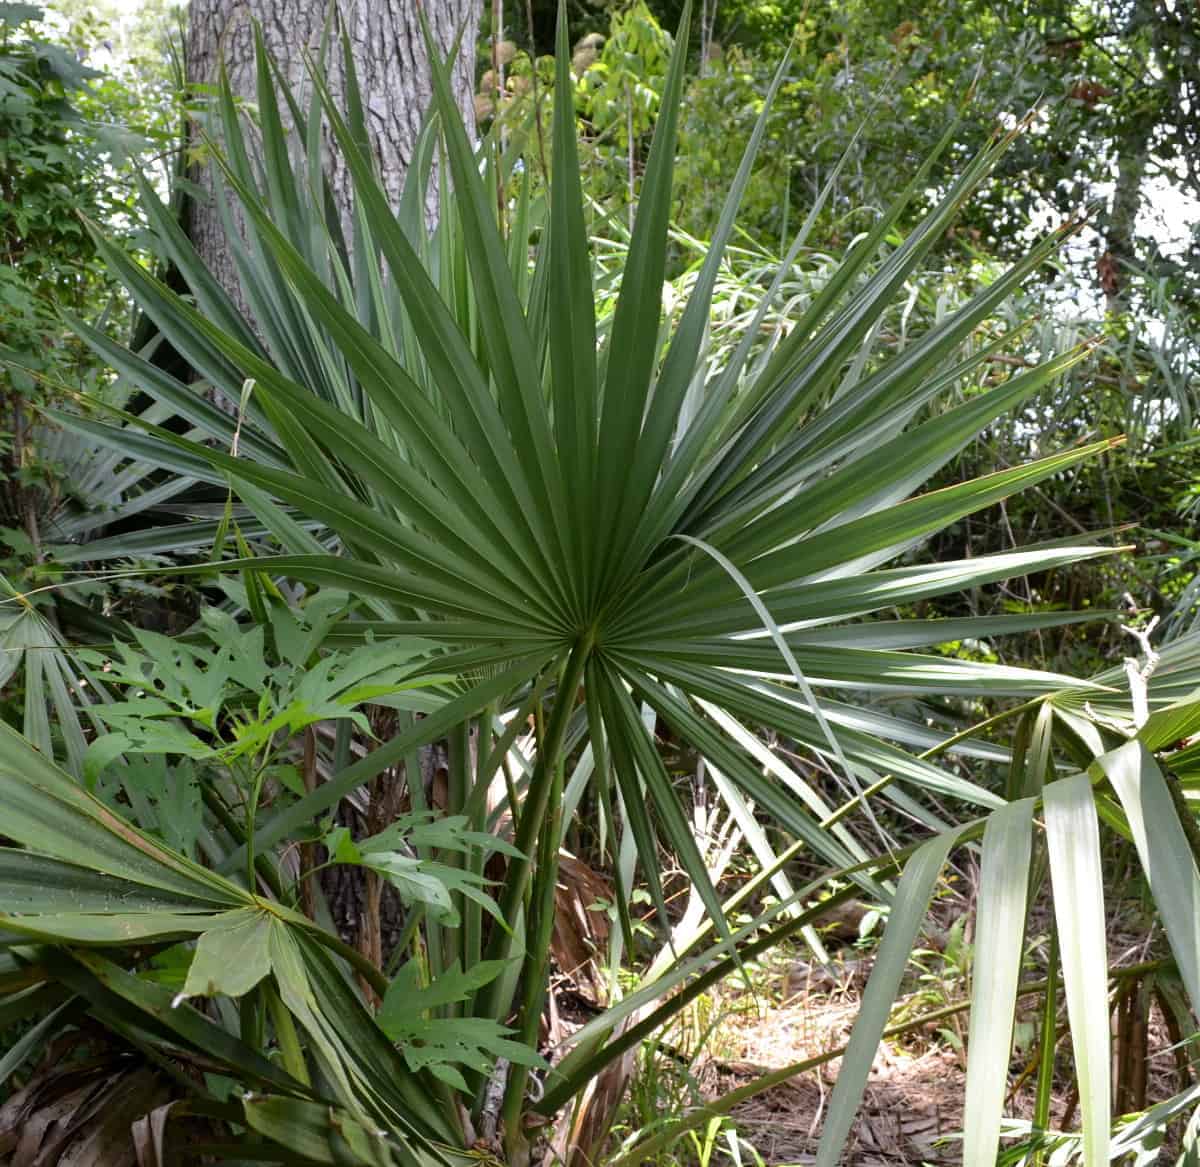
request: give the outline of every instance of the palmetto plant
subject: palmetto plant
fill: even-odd
[[[7,604],[0,612],[0,686],[19,685],[24,690],[23,733],[49,756],[59,756],[78,777],[85,749],[88,706],[107,698],[103,682],[72,655],[68,645],[80,617],[93,626],[105,623],[79,604],[42,586],[67,564],[86,559],[99,546],[102,559],[104,529],[116,519],[128,522],[170,502],[191,483],[172,474],[163,481],[157,465],[129,458],[125,453],[96,445],[89,437],[55,426],[35,426],[31,439],[40,461],[54,468],[52,497],[40,498],[34,531],[41,530],[38,545],[25,539],[26,578],[0,576],[0,590]],[[171,409],[155,403],[148,408],[146,420],[169,421]],[[138,540],[122,540],[125,555]],[[47,553],[54,566],[42,566]]]
[[[362,610],[328,641],[415,636],[423,648],[406,679],[430,685],[425,715],[303,796],[257,812],[251,846],[284,898],[240,885],[248,849],[234,844],[213,872],[150,842],[6,736],[0,761],[4,789],[37,801],[5,857],[8,886],[48,886],[12,901],[12,984],[60,987],[140,1050],[184,1049],[254,1089],[242,1104],[218,1103],[197,1086],[194,1111],[252,1130],[306,1162],[442,1162],[468,1135],[455,1105],[397,1055],[337,966],[346,946],[293,909],[276,857],[350,793],[436,739],[449,741],[448,810],[476,830],[510,831],[514,850],[495,895],[506,927],[488,926],[477,902],[461,902],[461,928],[412,920],[434,986],[449,970],[498,969],[434,1013],[513,1023],[523,1044],[535,1046],[546,985],[558,855],[568,819],[587,800],[610,843],[624,945],[631,951],[630,893],[639,879],[669,928],[658,848],[674,851],[708,914],[625,997],[575,1035],[535,1104],[527,1103],[528,1067],[468,1079],[468,1109],[485,1130],[499,1108],[509,1155],[526,1155],[528,1109],[546,1118],[581,1101],[630,1046],[721,976],[817,919],[811,898],[829,883],[892,899],[889,925],[827,1121],[819,1161],[836,1161],[938,873],[954,845],[983,836],[986,918],[998,948],[985,959],[968,1110],[969,1162],[988,1163],[998,1140],[1035,806],[1051,764],[1013,802],[935,761],[944,749],[995,762],[1005,751],[887,713],[890,694],[1047,699],[1084,744],[1111,745],[1088,711],[1115,687],[911,650],[1078,618],[1069,614],[933,621],[881,617],[926,599],[1111,552],[1057,544],[959,562],[922,562],[923,537],[1107,447],[1102,441],[930,493],[913,493],[980,430],[1049,383],[1080,354],[1072,352],[987,389],[976,382],[1003,336],[975,344],[997,306],[1054,251],[1060,231],[925,335],[880,362],[871,358],[872,328],[1007,145],[1002,135],[980,152],[910,238],[891,239],[900,205],[883,214],[769,346],[759,344],[758,318],[714,373],[703,359],[711,297],[764,122],[759,123],[686,306],[669,331],[661,327],[677,119],[684,78],[686,16],[669,72],[614,311],[597,314],[570,99],[554,103],[552,184],[544,209],[523,196],[501,231],[492,184],[457,114],[445,69],[434,63],[434,119],[398,214],[372,172],[361,109],[337,110],[314,67],[309,112],[283,93],[309,149],[290,154],[272,65],[259,46],[258,151],[252,151],[227,86],[218,99],[223,185],[244,212],[246,243],[230,235],[253,323],[243,319],[147,189],[148,212],[190,288],[180,297],[102,240],[106,258],[202,381],[189,387],[81,325],[80,331],[126,380],[173,408],[207,438],[197,442],[132,417],[117,425],[64,414],[62,423],[178,474],[230,486],[276,542],[194,570],[240,572],[247,611],[261,611],[270,578],[352,594]],[[749,837],[764,818],[802,847],[822,874],[735,931],[733,911],[785,868],[760,829],[757,876],[729,902],[714,885],[658,743],[668,736],[700,758]],[[215,982],[218,992],[243,996],[241,1036],[82,944],[144,946],[199,935],[193,966],[209,974],[234,932],[254,958],[252,982]],[[1082,776],[1048,784],[1044,808],[1056,889],[1095,901],[1092,784]],[[1134,743],[1103,761],[1137,842],[1148,828],[1182,838],[1156,765]],[[1073,1022],[1093,1007],[1102,915],[1062,913],[1062,953]],[[1088,1154],[1100,1163],[1108,1130],[1097,1025],[1082,1027]],[[317,149],[323,120],[343,154],[355,189],[352,239],[329,208]],[[877,797],[936,832],[918,851],[875,847]],[[420,192],[439,132],[450,189],[436,233],[426,233]],[[1150,873],[1196,888],[1190,854],[1174,846]],[[758,736],[767,729],[805,752],[828,781],[783,761]],[[1172,943],[1194,945],[1195,923],[1170,896]],[[923,797],[930,791],[977,818],[952,826]],[[557,83],[564,97],[572,84],[561,20]],[[357,967],[382,992],[387,976]],[[285,1068],[260,1053],[273,1042]]]

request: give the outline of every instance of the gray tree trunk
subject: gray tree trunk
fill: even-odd
[[[453,72],[454,90],[468,126],[473,126],[473,69],[481,0],[375,0],[344,0],[340,7],[351,43],[371,137],[385,187],[396,206],[431,93],[430,73],[418,16],[422,7],[441,53],[447,54],[461,41]],[[265,42],[305,109],[309,88],[304,53],[317,54],[331,7],[323,0],[191,0],[187,41],[187,77],[192,84],[213,85],[223,61],[235,94],[253,100],[255,85],[253,21],[261,23]],[[200,254],[223,285],[245,306],[237,292],[235,271],[216,208],[209,199],[193,202],[187,229]],[[347,175],[335,151],[327,160],[335,191],[346,206]],[[344,85],[338,50],[327,64],[330,88],[340,100]],[[211,175],[198,175],[200,185],[211,193]]]

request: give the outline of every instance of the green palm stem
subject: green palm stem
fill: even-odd
[[[257,807],[265,777],[265,763],[253,777],[251,784],[251,795],[246,807],[246,828],[245,832],[247,885],[253,892],[255,884],[256,859],[257,855],[255,845],[255,828]]]
[[[267,979],[260,988],[270,1014],[284,1068],[295,1078],[306,1085],[311,1085],[303,1050],[291,1013],[285,1007],[273,982]]]
[[[495,721],[498,711],[497,703],[492,702],[478,719],[476,742],[476,763],[464,810],[468,817],[467,829],[483,833],[487,831],[488,790],[491,776],[487,771]],[[463,968],[471,968],[480,961],[482,953],[482,906],[470,898],[464,897],[463,954]],[[481,849],[472,849],[464,858],[468,868],[476,875],[483,877],[487,856]],[[471,797],[480,791],[482,798]]]
[[[443,930],[438,922],[419,905],[414,905],[410,911],[396,949],[386,965],[393,976],[407,942],[412,939],[414,956],[421,960],[423,983],[429,984],[433,973],[444,968],[442,943]],[[430,810],[425,796],[419,752],[415,751],[403,758],[412,811],[420,813]],[[402,715],[401,733],[411,729],[416,718],[411,714]],[[431,849],[423,845],[416,848],[420,860],[432,859]],[[423,920],[425,926],[423,943],[420,926]]]
[[[614,811],[608,747],[594,677],[595,667],[593,663],[588,670],[585,685],[585,701],[593,753],[594,771],[599,781],[599,802],[604,825],[609,837],[614,857],[613,871],[616,881],[616,912],[622,942],[628,954],[634,953],[634,932],[628,897],[623,894],[620,861],[617,855],[618,836]],[[613,978],[614,1000],[616,993],[616,967],[609,969]],[[614,967],[618,963],[614,959],[611,963]]]
[[[1043,1003],[1038,1061],[1038,1073],[1034,1109],[1031,1123],[1034,1134],[1048,1130],[1053,1084],[1055,1053],[1058,1038],[1057,1021],[1058,942],[1057,928],[1051,926],[1047,968],[1046,991]],[[1039,1167],[1043,1160],[1043,1153],[1040,1149],[1035,1152],[1033,1160],[1034,1167]]]
[[[229,808],[219,794],[210,784],[202,782],[200,786],[201,796],[205,804],[232,838],[237,845],[246,843],[246,834],[243,826]],[[283,886],[279,874],[268,853],[258,851],[255,855],[255,868],[258,875],[270,890],[280,901],[284,900]]]
[[[243,1043],[254,1049],[262,1049],[264,1042],[264,1017],[261,999],[257,987],[242,997],[239,1003],[240,1037]]]
[[[411,948],[412,959],[419,960],[422,971],[423,983],[428,983],[428,971],[424,947],[419,926],[426,915],[424,904],[414,904],[403,923],[399,937],[385,964],[385,974],[390,977],[394,977],[403,960],[405,952]]]
[[[530,879],[533,864],[532,858],[544,828],[556,785],[556,774],[561,768],[561,751],[574,703],[573,699],[583,677],[585,666],[594,644],[594,629],[579,638],[567,658],[543,739],[539,744],[538,757],[523,804],[514,846],[521,856],[512,858],[498,904],[501,919],[511,928],[522,905]],[[477,1015],[501,1019],[507,1015],[510,1002],[500,999],[503,989],[498,977],[484,991]],[[485,959],[502,960],[510,958],[513,941],[513,933],[497,926],[491,931]],[[561,803],[561,781],[557,786]]]
[[[311,938],[347,962],[367,983],[380,999],[385,996],[390,982],[383,972],[353,946],[346,943],[332,933],[310,922],[306,930]]]
[[[562,813],[563,769],[560,758],[553,777],[550,799],[550,817],[539,839],[538,863],[532,891],[531,924],[528,934],[531,941],[522,980],[524,988],[520,1021],[516,1039],[527,1048],[536,1048],[539,1024],[546,992],[546,980],[555,914],[555,898]],[[514,1064],[511,1068],[501,1112],[506,1141],[510,1154],[522,1142],[524,1135],[520,1125],[523,1102],[530,1072],[530,1066]]]
[[[471,721],[466,720],[455,726],[448,736],[447,810],[450,815],[459,815],[465,812],[471,781],[470,775]],[[463,927],[447,931],[448,951],[443,953],[443,959],[449,963],[457,959],[463,968],[470,967],[468,947],[469,937],[481,928],[480,909],[469,897],[456,892],[457,907]],[[443,861],[455,868],[471,868],[471,863],[463,853],[451,851],[444,856]],[[451,1005],[448,1010],[449,1015],[457,1015],[460,1011],[458,1005]]]

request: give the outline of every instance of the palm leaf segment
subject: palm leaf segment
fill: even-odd
[[[760,353],[749,334],[716,376],[705,374],[705,337],[715,282],[766,120],[759,120],[688,303],[663,338],[662,302],[687,16],[671,64],[615,311],[598,320],[577,154],[565,26],[560,19],[552,183],[532,269],[526,248],[537,209],[523,193],[506,237],[497,226],[494,192],[458,115],[445,67],[434,63],[434,111],[454,192],[435,235],[425,233],[419,191],[435,142],[427,133],[399,214],[392,210],[365,151],[361,111],[338,112],[315,69],[309,127],[326,120],[346,161],[356,197],[350,241],[328,205],[318,162],[290,163],[271,64],[259,44],[261,160],[253,161],[227,85],[219,98],[223,185],[243,208],[248,245],[233,248],[256,328],[248,327],[147,187],[148,212],[192,292],[180,298],[102,239],[104,253],[169,341],[240,415],[213,408],[194,391],[82,325],[79,331],[133,384],[174,407],[210,441],[195,443],[148,425],[63,421],[200,480],[231,484],[285,552],[230,564],[355,593],[372,612],[362,632],[419,634],[440,646],[428,668],[462,675],[460,693],[441,711],[262,827],[264,846],[311,818],[382,766],[548,673],[556,694],[521,809],[518,848],[529,858],[558,798],[563,745],[590,738],[602,805],[620,808],[661,909],[653,851],[660,833],[688,868],[718,921],[724,917],[644,716],[649,709],[767,814],[837,867],[854,861],[842,836],[820,828],[813,792],[764,776],[742,726],[767,727],[803,744],[863,786],[884,774],[991,809],[1001,799],[902,750],[928,731],[831,698],[820,712],[806,694],[828,691],[1035,695],[1078,681],[906,652],[948,639],[942,625],[869,620],[879,610],[1107,553],[1093,546],[1059,546],[963,561],[888,566],[927,535],[1105,448],[1092,444],[931,493],[912,494],[984,427],[1043,388],[1080,354],[1055,359],[946,407],[952,392],[977,384],[995,346],[964,348],[1003,300],[1055,250],[1060,231],[919,340],[857,379],[847,373],[886,309],[1008,144],[999,137],[969,164],[907,240],[886,247],[905,202],[926,187],[928,167],[861,241],[775,347]],[[514,920],[525,897],[532,858],[512,864],[500,906]]]

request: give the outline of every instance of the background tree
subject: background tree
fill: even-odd
[[[129,183],[129,151],[152,155],[167,142],[165,101],[152,78],[105,74],[85,63],[108,32],[91,14],[62,13],[53,23],[34,5],[0,3],[0,482],[0,528],[21,530],[14,538],[26,554],[36,558],[44,524],[53,521],[60,491],[54,470],[36,446],[37,405],[54,393],[50,386],[94,389],[98,363],[60,322],[66,310],[118,331],[129,323],[128,309],[91,243],[80,217],[112,225],[114,230],[131,240],[140,221]]]
[[[420,22],[420,0],[354,0],[338,9],[350,40],[374,154],[389,198],[396,205],[431,93],[430,74]],[[186,51],[188,80],[202,96],[216,81],[223,65],[235,95],[249,100],[255,91],[254,24],[261,25],[263,39],[289,85],[299,94],[308,92],[306,55],[320,55],[323,38],[328,38],[332,7],[305,0],[194,0],[189,7]],[[461,43],[452,74],[455,93],[465,117],[473,117],[474,48],[481,0],[442,0],[422,7],[440,53],[447,54]],[[188,211],[188,230],[204,260],[227,289],[237,289],[236,273],[216,207],[211,197],[194,199]],[[344,207],[348,180],[343,163],[331,152],[329,170],[335,194]],[[341,100],[345,95],[345,73],[337,59],[329,62],[329,88]],[[211,173],[202,167],[201,188],[211,196]]]

